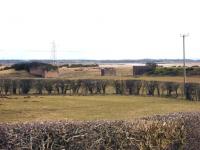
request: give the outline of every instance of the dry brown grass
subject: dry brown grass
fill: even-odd
[[[115,66],[117,71],[117,75],[115,76],[101,76],[100,71],[100,67],[92,67],[66,68],[64,67],[59,69],[60,73],[60,77],[58,78],[65,79],[106,79],[111,80],[109,79],[118,80],[125,80],[130,79],[147,80],[166,81],[179,82],[183,82],[183,77],[179,76],[147,76],[133,77],[132,74],[132,68],[133,67],[124,65],[125,66]],[[0,72],[0,78],[37,78],[25,71],[16,71],[12,69],[9,70],[1,71]],[[200,83],[200,76],[191,76],[186,78],[188,82]]]
[[[13,122],[18,121],[22,122],[25,121],[48,120],[131,120],[134,118],[152,115],[155,114],[164,114],[172,112],[199,111],[200,109],[200,102],[192,102],[184,100],[180,100],[171,98],[147,97],[133,96],[37,96],[39,97],[33,96],[26,97],[20,96],[12,96],[4,99],[0,99],[0,122]]]
[[[60,78],[81,78],[79,77],[83,78],[98,77],[100,77],[100,68],[98,67],[86,67],[70,68],[63,67],[59,69],[60,74]]]
[[[0,71],[0,78],[33,78],[36,77],[30,74],[26,71],[17,71],[13,69],[8,69],[10,70],[4,70]]]

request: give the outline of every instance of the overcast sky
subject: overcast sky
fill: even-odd
[[[186,38],[186,50],[187,58],[200,59],[200,4],[199,0],[0,0],[0,59],[51,59],[52,40],[56,41],[56,51],[57,59],[122,59],[159,58],[165,59],[168,58],[182,58],[182,40],[180,36],[181,33],[189,33],[189,37]]]

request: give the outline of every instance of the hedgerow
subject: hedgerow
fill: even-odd
[[[82,95],[109,94],[132,95],[138,95],[157,96],[178,97],[184,97],[189,100],[193,100],[200,101],[200,84],[196,83],[187,83],[184,90],[183,83],[171,82],[152,81],[136,80],[107,80],[95,79],[97,80],[91,79],[76,80],[48,79],[17,79],[19,80],[13,79],[0,79],[0,94],[4,95],[21,94],[19,95],[26,94],[50,94],[48,95],[55,94]],[[185,96],[183,94],[185,89]],[[112,91],[109,89],[111,87]]]
[[[161,67],[157,66],[156,68],[151,71],[145,74],[149,75],[162,76],[182,76],[183,74],[183,67]],[[187,76],[189,76],[200,75],[200,67],[198,66],[194,67],[196,66],[191,66],[193,67],[188,67],[186,68]]]
[[[185,144],[186,132],[185,133],[183,122],[178,120],[172,121],[164,121],[139,120],[135,121],[97,121],[75,122],[69,121],[47,122],[24,123],[12,124],[0,124],[0,149],[13,149],[11,150],[20,149],[35,150],[40,149],[44,150],[47,149],[58,150],[62,149],[71,150],[90,150],[97,149],[101,150],[110,149],[120,149],[143,150],[160,150],[173,149],[175,150],[183,148]]]
[[[149,150],[180,150],[184,149],[191,150],[198,150],[200,146],[200,112],[191,112],[189,113],[175,113],[164,115],[157,115],[129,121],[66,121],[44,122],[20,123],[0,123],[0,149],[11,150],[25,149],[26,150],[48,149],[57,150],[63,149],[68,150],[90,150],[97,149],[101,150],[108,149],[114,149]]]

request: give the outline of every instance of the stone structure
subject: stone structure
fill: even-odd
[[[54,78],[59,77],[59,71],[57,70],[53,70],[49,71],[45,71],[44,74],[44,78]]]
[[[101,71],[101,76],[116,76],[116,69],[114,68],[102,68]]]
[[[32,67],[29,69],[29,73],[36,76],[43,77],[44,77],[44,69],[41,67]]]
[[[36,66],[38,67],[32,67],[29,69],[29,73],[33,75],[45,78],[55,78],[59,76],[59,72],[58,69],[54,70],[48,70],[41,66]]]

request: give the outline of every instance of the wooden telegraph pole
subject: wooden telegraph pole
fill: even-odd
[[[184,83],[184,96],[186,93],[185,89],[186,91],[186,63],[185,50],[185,38],[190,35],[186,34],[182,34],[181,36],[183,40],[183,69]]]

